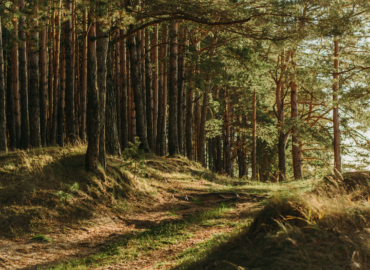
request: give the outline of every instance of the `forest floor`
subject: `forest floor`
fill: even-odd
[[[296,201],[303,194],[321,194],[323,189],[317,189],[317,180],[293,181],[282,184],[265,184],[230,178],[207,171],[198,164],[182,158],[160,158],[153,155],[143,155],[136,151],[124,153],[124,158],[109,157],[106,171],[100,170],[98,175],[87,174],[83,169],[85,146],[53,148],[23,152],[15,152],[0,156],[0,269],[274,269],[269,265],[264,265],[264,256],[270,253],[275,256],[277,251],[286,253],[289,248],[297,251],[302,244],[296,243],[297,231],[289,218],[279,222],[281,216],[294,216],[312,223],[322,208],[311,205],[312,218],[302,215],[306,209],[301,201]],[[300,252],[296,259],[286,258],[292,268],[281,262],[276,269],[323,269],[319,268],[307,268],[307,254]],[[352,263],[368,253],[358,249],[358,254],[349,249]],[[276,242],[279,237],[284,246],[283,251],[266,250],[272,245],[279,246]],[[360,213],[366,221],[356,225],[358,230],[368,227],[362,204]],[[262,232],[272,238],[260,240],[257,236]],[[303,268],[293,262],[303,256]],[[361,174],[360,180],[368,179],[368,174]],[[329,177],[328,181],[334,186],[337,182]],[[365,194],[355,193],[363,199]],[[370,240],[366,235],[364,242]],[[355,182],[346,182],[354,186]],[[310,251],[313,244],[310,239]],[[281,224],[278,230],[276,224]]]

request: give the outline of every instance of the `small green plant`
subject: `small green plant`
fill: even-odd
[[[200,198],[198,197],[197,197],[192,200],[195,204],[200,204],[201,202]]]
[[[45,235],[41,234],[38,234],[34,236],[33,235],[32,240],[36,240],[42,242],[46,242],[50,243],[55,241],[51,238]]]
[[[141,177],[143,177],[146,172],[145,160],[145,156],[144,152],[140,147],[140,142],[138,137],[135,138],[135,143],[133,143],[129,142],[129,147],[125,149],[125,150],[122,154],[123,159],[128,160],[130,161],[125,165],[129,166],[133,166],[134,167],[130,170],[134,173],[135,177],[137,175]],[[139,161],[135,162],[130,159],[134,159]]]
[[[178,217],[177,211],[178,213],[179,209],[180,208],[174,208],[176,207],[173,208],[168,211],[168,215],[174,217]]]
[[[63,191],[62,190],[56,193],[56,195],[63,203],[69,200],[72,200],[73,196],[73,192],[74,193],[78,192],[79,188],[79,185],[76,181],[73,185],[65,184],[66,187],[68,191],[67,192]]]

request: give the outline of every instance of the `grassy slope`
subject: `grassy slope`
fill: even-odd
[[[290,182],[282,185],[257,183],[216,175],[183,158],[161,158],[150,155],[145,157],[137,153],[124,159],[109,157],[107,170],[96,175],[86,173],[83,169],[85,146],[46,149],[0,155],[0,240],[10,247],[4,250],[0,249],[0,268],[13,269],[25,267],[63,269],[123,269],[337,269],[368,269],[370,216],[367,191],[362,188],[352,193],[356,185],[351,181],[339,181],[329,177],[330,188],[318,188],[313,192],[309,191],[316,187],[316,181]],[[357,178],[362,184],[369,179],[368,174],[362,174]],[[240,197],[233,201],[236,192]]]

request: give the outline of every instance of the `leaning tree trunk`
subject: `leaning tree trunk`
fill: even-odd
[[[21,14],[19,20],[19,37],[20,41],[19,45],[19,81],[20,93],[21,115],[21,132],[20,143],[21,149],[25,149],[29,148],[30,144],[29,107],[28,93],[27,76],[27,72],[26,41],[26,34],[24,30],[25,22],[25,17],[23,13],[25,8],[25,4],[24,0],[20,0],[19,5],[19,10]],[[31,83],[32,78],[29,78]],[[31,92],[32,90],[31,86],[30,88]]]
[[[149,153],[149,148],[147,134],[147,129],[145,124],[145,120],[143,102],[142,82],[140,74],[140,65],[138,61],[137,49],[136,44],[136,35],[133,35],[128,38],[127,42],[127,46],[130,52],[131,76],[131,80],[133,88],[135,104],[136,120],[136,129],[140,142],[140,148]]]
[[[38,83],[39,75],[39,49],[37,45],[37,41],[39,36],[38,32],[36,30],[32,30],[31,34],[30,51],[30,60],[29,58],[30,66],[29,91],[29,108],[30,130],[30,146],[34,148],[38,148],[42,146],[41,142],[40,123],[40,104],[39,81]]]
[[[65,23],[64,29],[65,31],[65,38],[64,42],[65,46],[65,64],[66,72],[65,104],[66,126],[67,134],[66,138],[70,143],[74,143],[76,138],[75,125],[75,119],[74,121],[75,113],[74,88],[74,79],[73,52],[72,36],[73,32],[72,27],[72,19],[70,18]],[[67,0],[66,7],[70,16],[73,18],[72,11],[72,0]]]
[[[90,17],[90,28],[88,36],[88,79],[87,112],[88,117],[89,117],[87,129],[88,146],[85,158],[85,170],[92,172],[96,172],[98,168],[100,130],[99,107],[99,96],[97,82],[97,63],[96,40],[96,35],[95,22]]]
[[[333,93],[334,91],[333,98],[334,107],[333,112],[334,134],[334,160],[335,168],[337,172],[341,172],[341,159],[340,138],[339,115],[338,95],[339,87],[339,74],[338,76],[339,69],[339,44],[338,37],[335,37],[334,42],[334,70],[335,68],[334,80],[335,82],[333,86]]]
[[[2,26],[1,22],[2,18],[0,15],[0,153],[3,152],[7,152],[7,140],[6,119],[6,106],[5,108],[6,102],[6,92],[5,88],[4,71],[4,58],[3,53],[2,32]]]
[[[116,101],[115,84],[113,76],[111,67],[112,63],[112,53],[113,45],[109,44],[108,52],[107,65],[107,90],[106,113],[106,150],[108,154],[113,155],[120,155],[120,147],[118,134],[117,121],[117,112],[116,107],[117,109]]]
[[[97,39],[97,45],[96,49],[97,55],[97,83],[99,91],[99,106],[100,128],[99,151],[99,163],[105,170],[106,166],[106,149],[105,142],[106,144],[105,123],[106,101],[107,67],[107,60],[109,41],[109,37],[106,37]],[[96,31],[98,37],[106,36],[106,32],[103,32],[101,28],[103,26],[98,22]]]
[[[178,32],[178,22],[176,21],[172,23],[172,27],[170,33],[170,78],[169,101],[169,122],[168,147],[169,155],[175,155],[179,154],[178,129],[178,76],[178,40],[177,36]]]

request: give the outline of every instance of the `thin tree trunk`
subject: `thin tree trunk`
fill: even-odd
[[[153,73],[153,148],[155,153],[157,153],[157,148],[156,141],[157,137],[158,113],[158,46],[157,48],[158,42],[158,26],[156,25],[155,24],[154,29],[152,43],[152,48],[153,46],[152,53]]]
[[[29,90],[29,117],[30,121],[29,125],[30,131],[30,146],[34,148],[38,148],[42,146],[41,142],[40,123],[40,103],[39,80],[39,49],[37,43],[38,38],[39,40],[39,34],[36,29],[31,31],[30,48],[30,57],[29,61],[30,65]]]
[[[297,180],[302,178],[301,168],[299,140],[299,135],[298,130],[294,127],[293,126],[292,133],[292,148],[293,166],[293,170],[295,179]],[[291,93],[291,117],[294,121],[298,122],[298,102],[297,91],[298,87],[295,74],[290,83]],[[294,61],[294,53],[292,50],[291,54],[291,58],[293,62],[293,67],[295,73],[296,70],[296,64]]]
[[[87,35],[87,12],[85,9],[83,12],[83,38],[84,36],[82,47],[82,62],[81,83],[81,125],[80,136],[82,141],[85,141],[86,121],[86,114],[87,108],[86,104],[87,98],[86,100],[87,86],[87,44],[88,40]]]
[[[58,128],[57,132],[58,134],[58,138],[57,140],[60,147],[64,146],[64,135],[65,113],[65,82],[66,76],[65,78],[66,73],[65,66],[66,63],[65,58],[65,42],[64,44],[65,38],[65,24],[63,24],[62,39],[61,45],[60,64],[60,69],[59,74],[60,78],[59,85],[59,91],[58,124]]]
[[[334,165],[335,169],[339,172],[341,172],[341,162],[340,135],[339,112],[338,96],[339,88],[339,74],[338,76],[339,68],[339,44],[338,37],[334,37],[334,68],[336,73],[334,74],[334,78],[335,82],[333,86],[333,99],[334,107],[333,112],[334,134]]]
[[[177,36],[178,32],[178,23],[176,20],[172,25],[170,33],[170,79],[169,102],[169,124],[168,145],[169,155],[173,156],[179,154],[178,129],[178,40]]]
[[[25,24],[25,17],[23,13],[25,8],[25,4],[24,0],[19,0],[19,10],[21,14],[19,18],[19,40],[20,38],[19,47],[19,81],[21,112],[21,126],[20,145],[21,149],[26,149],[30,147],[30,138],[29,113],[27,76],[27,71],[26,40],[26,34],[24,30]],[[30,78],[30,82],[33,80]],[[33,90],[32,88],[29,89]]]
[[[52,139],[51,141],[52,145],[56,145],[57,140],[58,118],[58,105],[59,97],[58,99],[59,93],[59,57],[60,35],[60,31],[58,30],[60,25],[60,18],[59,11],[57,11],[54,27],[54,69],[53,67],[54,73],[54,95],[53,102],[54,100],[53,109],[53,120],[52,135]]]
[[[65,65],[66,79],[65,86],[66,84],[65,93],[65,110],[66,122],[67,134],[66,138],[70,143],[74,143],[76,138],[75,125],[75,112],[74,89],[74,81],[75,75],[74,77],[73,54],[73,45],[72,41],[73,37],[72,21],[73,17],[72,10],[72,0],[67,0],[66,5],[70,18],[64,23],[65,37],[64,43],[65,45]]]
[[[88,145],[86,154],[85,159],[85,170],[92,172],[96,172],[98,168],[99,150],[100,131],[99,106],[99,92],[97,84],[97,62],[96,39],[96,34],[95,23],[91,17],[89,19],[91,25],[89,30],[88,39],[88,92],[87,99],[88,97],[87,108],[87,114],[89,117],[87,129],[87,133]]]
[[[224,148],[224,164],[226,173],[227,173],[230,177],[232,173],[231,170],[232,170],[231,166],[230,149],[231,151],[230,144],[230,133],[229,114],[229,99],[228,101],[226,90],[224,92],[224,98],[226,103],[225,106],[225,112],[224,117],[225,129]]]
[[[99,93],[99,112],[100,128],[99,151],[99,162],[102,167],[106,170],[106,142],[105,125],[106,103],[106,99],[107,77],[107,61],[109,41],[109,37],[107,37],[97,39],[96,53],[97,51],[97,82]],[[96,28],[97,35],[98,37],[105,36],[107,33],[102,30],[102,26],[99,22]]]
[[[148,142],[149,148],[152,152],[153,150],[153,129],[152,108],[152,85],[153,87],[152,80],[153,76],[152,72],[152,68],[151,55],[150,50],[149,52],[150,47],[149,43],[150,41],[148,28],[146,28],[145,33],[145,51],[146,55],[145,60],[145,72],[146,94],[146,112],[147,126]]]
[[[53,49],[52,43],[49,49],[49,57],[48,82],[49,97],[48,112],[48,135],[47,133],[48,139],[48,145],[52,144],[52,135],[53,105],[53,72],[53,52],[54,54],[52,47]],[[50,42],[54,42],[54,26],[53,28],[54,22],[54,11],[52,15],[51,25],[49,28],[49,40]]]
[[[121,65],[120,60],[120,44],[119,42],[115,44],[116,51],[115,49],[115,82],[116,104],[116,118],[117,126],[118,142],[120,141],[121,135],[121,100],[122,96],[120,80],[120,75],[121,73],[120,69]],[[115,36],[119,36],[120,32],[121,31],[117,31]]]
[[[47,78],[47,29],[44,25],[44,29],[41,31],[40,40],[40,95],[40,124],[41,142],[43,147],[47,147],[47,89],[48,85]]]
[[[254,90],[253,97],[253,103],[252,122],[252,180],[256,180],[257,176],[257,160],[256,155],[257,157],[256,146],[256,124],[257,126],[256,118],[257,106],[256,101],[257,103],[256,97],[256,93]]]
[[[3,50],[2,29],[2,18],[0,15],[0,153],[3,152],[7,152],[7,139],[6,118],[6,93],[4,75],[4,59]]]
[[[277,86],[276,93],[276,99],[278,110],[278,124],[279,122],[278,129],[279,138],[278,141],[279,171],[279,177],[280,181],[281,181],[285,180],[286,176],[286,165],[285,144],[285,136],[283,128],[284,124],[284,103],[282,98],[282,94],[284,90],[284,84],[279,82]]]
[[[7,66],[7,86],[6,84],[7,92],[6,99],[7,99],[6,103],[7,123],[9,131],[9,146],[10,150],[14,151],[16,148],[16,132],[15,125],[14,108],[13,87],[13,76],[11,71],[12,67],[12,59],[11,55],[8,55],[7,58],[8,65]],[[9,35],[4,36],[8,42],[10,40]],[[6,44],[6,41],[3,43]]]
[[[167,54],[167,26],[166,24],[162,26],[162,44],[160,48],[160,54],[159,73],[160,79],[159,77],[158,100],[158,117],[157,140],[157,154],[161,156],[165,156],[166,152],[165,143],[166,145],[166,123],[165,118],[166,112],[165,114],[167,104],[166,99],[166,84],[165,75],[166,71],[165,64],[165,58]]]
[[[14,117],[15,125],[15,138],[16,148],[20,148],[21,125],[20,110],[19,94],[18,67],[18,45],[17,41],[14,41],[12,51],[12,68],[11,72],[12,76],[12,80],[13,102]],[[13,21],[13,26],[14,36],[18,35],[18,22],[16,18],[14,18]]]
[[[184,121],[183,117],[184,113],[184,106],[185,102],[184,98],[185,78],[185,73],[186,69],[185,65],[186,39],[186,28],[184,27],[183,31],[180,31],[180,41],[182,44],[182,46],[179,45],[179,53],[178,62],[179,60],[178,69],[178,138],[179,150],[181,155],[184,155]]]
[[[124,151],[128,146],[128,133],[129,135],[128,128],[128,92],[127,73],[126,64],[127,66],[126,59],[126,49],[125,40],[121,40],[120,49],[121,50],[120,55],[121,59],[120,60],[121,67],[120,82],[122,94],[121,103],[121,150]],[[124,30],[121,30],[121,35],[125,34]]]
[[[136,129],[140,142],[140,148],[147,152],[149,151],[148,141],[147,134],[147,129],[145,123],[144,115],[143,102],[142,82],[140,74],[140,65],[138,61],[136,38],[135,35],[133,35],[128,38],[127,42],[127,46],[130,52],[131,76],[131,81],[133,86],[134,92],[135,105],[136,119]]]

